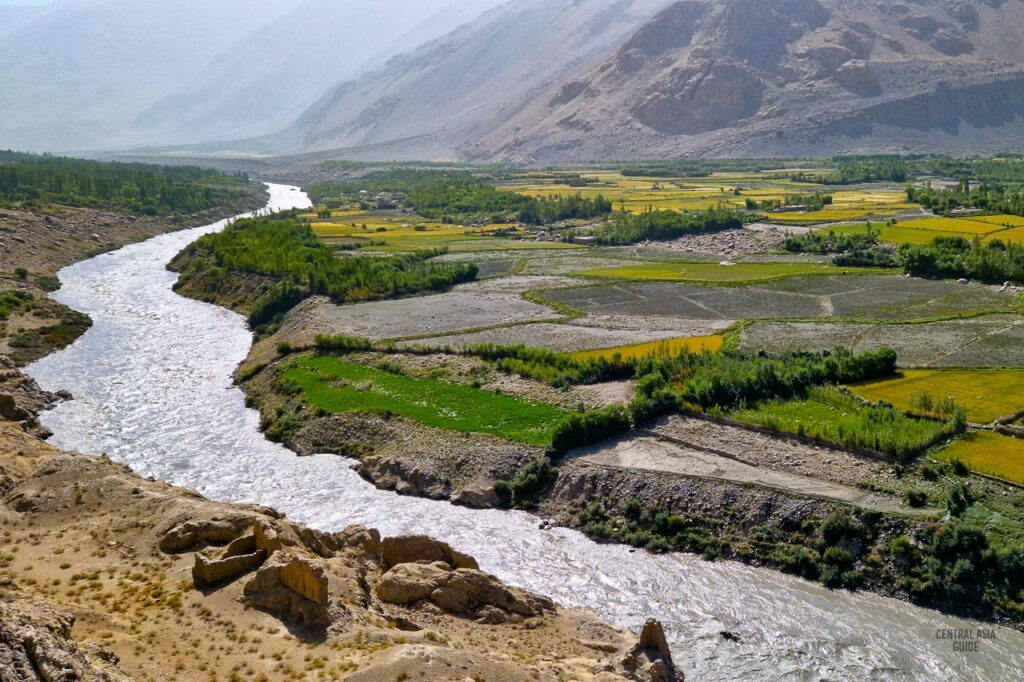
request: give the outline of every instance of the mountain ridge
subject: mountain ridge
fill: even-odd
[[[853,152],[996,152],[1024,143],[1024,4],[1018,0],[917,0],[913,2],[862,0],[685,0],[642,3],[614,0],[586,3],[519,0],[435,42],[394,59],[384,69],[339,86],[318,101],[272,143],[284,152],[336,150],[354,158],[417,158],[536,163],[690,155],[715,156],[812,155]],[[459,68],[481,43],[488,46],[477,60],[504,59],[505,68],[473,71]],[[519,35],[530,28],[540,32],[523,38],[521,54],[509,54],[494,36]],[[542,65],[528,77],[514,77],[536,64]]]

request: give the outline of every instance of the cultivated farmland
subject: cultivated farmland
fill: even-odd
[[[628,314],[674,316],[693,319],[727,319],[731,320],[830,317],[881,320],[914,320],[975,313],[979,311],[1008,312],[1016,309],[1016,296],[983,286],[962,287],[953,283],[883,276],[817,276],[786,279],[756,285],[721,287],[679,283],[627,282],[548,291],[546,297],[591,314]]]
[[[1019,483],[1024,485],[1024,440],[989,432],[974,432],[959,440],[938,454],[937,458],[945,462],[960,461],[973,471]]]
[[[944,398],[951,397],[966,409],[968,419],[973,422],[987,424],[1016,413],[1024,409],[1024,372],[1007,370],[906,370],[896,378],[852,386],[852,390],[858,395],[872,401],[885,400],[903,410],[922,411],[922,396],[927,396],[936,404]]]
[[[300,360],[285,368],[282,375],[285,381],[294,383],[313,406],[328,413],[355,412],[365,411],[394,413],[410,417],[429,426],[470,433],[487,433],[531,445],[545,445],[550,443],[551,433],[565,415],[561,410],[539,403],[531,403],[465,386],[428,379],[415,379],[329,357],[318,357]]]

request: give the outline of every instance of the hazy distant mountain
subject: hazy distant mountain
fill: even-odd
[[[444,38],[392,59],[385,67],[335,88],[301,117],[296,125],[276,141],[283,147],[309,149],[366,146],[416,139],[414,144],[404,145],[412,155],[445,156],[464,143],[478,138],[509,117],[552,81],[574,73],[627,38],[667,1],[661,0],[520,0],[498,8]]]
[[[0,2],[0,40],[9,35],[15,32],[30,22],[46,13],[48,8],[42,5],[5,5]]]
[[[456,29],[477,19],[487,12],[498,6],[508,4],[511,0],[457,0],[451,4],[446,5],[432,14],[406,33],[398,37],[380,50],[360,68],[363,72],[383,67],[392,57],[409,51],[437,39],[445,36]],[[349,78],[338,78],[330,85],[336,85]],[[316,94],[323,95],[322,91]]]
[[[354,76],[372,57],[381,61],[453,30],[459,25],[478,16],[489,6],[488,1],[442,0],[307,0],[289,13],[241,38],[218,56],[193,79],[143,112],[134,123],[139,139],[151,143],[191,143],[251,137],[277,131],[289,124],[329,87]]]
[[[65,0],[60,6],[27,23],[0,40],[0,147],[39,149],[63,149],[112,144],[122,137],[127,123],[159,97],[193,77],[223,48],[292,7],[298,0]]]
[[[708,155],[785,155],[884,150],[979,152],[1019,149],[1024,142],[1024,2],[1017,0],[689,0],[665,2],[634,0],[518,0],[431,44],[391,60],[385,68],[333,89],[274,142],[283,148],[314,150],[341,148],[345,156],[494,159],[531,162],[653,157],[694,153]]]

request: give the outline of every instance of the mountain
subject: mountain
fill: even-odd
[[[497,6],[505,4],[510,0],[457,0],[444,6],[422,21],[418,25],[389,44],[362,65],[361,72],[382,68],[393,57],[440,38],[460,27],[471,22]],[[333,86],[349,78],[337,78]]]
[[[33,149],[64,149],[115,144],[123,135],[128,123],[149,104],[201,71],[226,46],[291,8],[297,0],[118,0],[68,0],[0,39],[0,111],[5,112],[0,123],[0,146]]]
[[[275,142],[293,149],[318,150],[341,148],[347,155],[508,160],[533,163],[657,157],[696,154],[711,156],[805,155],[865,151],[924,151],[984,154],[1024,144],[1024,6],[1021,0],[684,0],[669,2],[617,0],[519,0],[425,47],[391,60],[385,68],[333,89]]]
[[[8,5],[0,4],[0,40],[13,33],[37,18],[44,15],[48,11],[48,7],[43,5]]]
[[[382,63],[394,55],[445,34],[481,14],[489,3],[442,0],[377,0],[369,4],[363,0],[307,0],[287,14],[241,38],[211,61],[196,77],[143,111],[133,124],[139,139],[151,143],[195,143],[253,137],[279,130],[291,122],[330,87],[357,74],[372,57]]]
[[[273,141],[278,148],[310,150],[370,146],[370,153],[390,154],[391,147],[409,155],[448,156],[465,143],[479,138],[514,115],[522,105],[554,82],[575,73],[628,38],[644,22],[667,3],[663,0],[518,0],[495,9],[437,41],[394,58],[381,69],[336,87],[302,115],[298,122]]]

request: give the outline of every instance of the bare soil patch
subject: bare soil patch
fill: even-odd
[[[729,321],[686,320],[669,318],[654,318],[619,316],[590,316],[563,323],[539,323],[479,331],[465,334],[443,336],[416,343],[441,346],[464,347],[485,343],[504,345],[520,344],[562,352],[572,352],[601,349],[692,336],[708,336],[727,329],[733,322]]]
[[[958,368],[1006,367],[1013,368],[1024,367],[1024,320],[1016,316],[995,315],[971,319],[907,325],[797,322],[758,322],[744,329],[739,348],[750,353],[758,351],[783,352],[802,350],[824,350],[844,345],[858,352],[886,346],[897,350],[901,367],[943,367]]]
[[[720,287],[668,282],[643,282],[608,284],[545,292],[546,297],[591,314],[672,316],[693,319],[722,320],[780,318],[841,317],[889,320],[912,319],[970,313],[978,310],[1009,311],[1016,305],[1015,297],[993,287],[899,277],[877,276],[826,276],[822,277],[796,277],[759,285]]]

